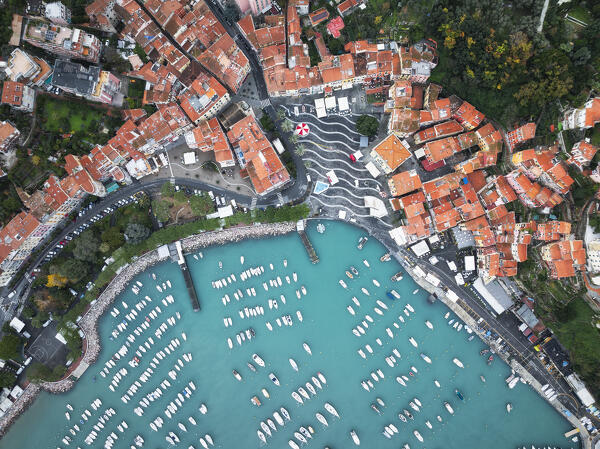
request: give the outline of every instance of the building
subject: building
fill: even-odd
[[[596,123],[600,122],[600,97],[596,97],[588,100],[582,108],[578,109],[571,109],[565,113],[562,123],[563,129],[567,130],[570,129],[588,129],[594,127]]]
[[[468,130],[472,130],[478,127],[479,125],[485,117],[485,115],[477,110],[476,110],[474,106],[469,103],[464,101],[458,109],[453,113],[452,117],[466,129]]]
[[[394,134],[391,134],[373,148],[370,154],[376,163],[381,167],[382,171],[386,174],[392,173],[394,171],[402,164],[411,157],[411,153],[403,144],[399,137]]]
[[[99,61],[101,50],[101,43],[99,39],[93,35],[76,28],[70,28],[63,26],[52,24],[39,20],[31,20],[27,21],[24,25],[23,39],[30,44],[55,54],[69,58],[80,59],[95,63]]]
[[[308,15],[310,22],[313,27],[329,19],[329,13],[325,7],[318,9]]]
[[[53,86],[57,87],[64,91],[87,99],[117,106],[121,106],[123,99],[123,95],[121,92],[121,83],[120,79],[111,73],[106,71],[101,71],[99,67],[93,66],[86,68],[83,65],[69,61],[58,59],[55,63],[52,81]]]
[[[600,272],[600,240],[593,240],[587,244],[587,270],[592,273],[596,273]]]
[[[290,180],[290,175],[278,156],[277,153],[260,128],[253,115],[248,116],[234,124],[228,132],[227,135],[242,171],[242,175],[249,177],[255,190],[258,195],[265,195],[286,185]]]
[[[553,220],[555,221],[549,221],[545,223],[537,223],[533,230],[533,238],[537,240],[546,241],[546,242],[559,240],[561,237],[564,238],[571,233],[571,223],[567,222],[559,221]]]
[[[296,9],[298,14],[301,15],[307,15],[309,12],[310,0],[292,0],[294,1],[290,2]]]
[[[40,71],[41,69],[38,63],[29,55],[24,51],[19,48],[15,48],[11,53],[8,59],[5,71],[8,77],[12,81],[21,81],[29,79],[36,76]]]
[[[337,9],[338,13],[343,17],[348,15],[355,11],[359,5],[360,3],[356,0],[345,0],[338,4]]]
[[[0,152],[5,153],[9,150],[16,141],[20,134],[19,130],[10,123],[6,121],[0,121]]]
[[[197,125],[201,121],[210,119],[215,116],[230,100],[230,96],[227,91],[214,77],[201,73],[193,82],[178,98],[180,105],[190,120]]]
[[[2,104],[8,104],[13,108],[27,112],[32,112],[35,104],[35,91],[22,83],[11,81],[4,81],[2,89]]]
[[[404,171],[394,175],[388,179],[388,185],[390,189],[391,196],[397,197],[421,188],[422,184],[421,180],[416,170],[411,170],[407,171]]]
[[[463,127],[455,120],[449,120],[418,132],[414,136],[414,140],[416,144],[421,144],[432,140],[455,135],[460,133],[464,131]]]
[[[342,17],[338,16],[329,21],[327,25],[327,30],[330,35],[335,38],[339,38],[341,35],[340,30],[344,29],[345,25],[343,20]]]
[[[598,148],[585,140],[583,140],[578,142],[572,147],[569,159],[565,162],[568,164],[574,165],[581,171],[590,164],[595,155],[598,150]]]
[[[228,141],[216,117],[209,120],[200,122],[198,126],[189,131],[185,135],[185,139],[189,148],[193,149],[197,149],[203,152],[213,151],[215,160],[222,168],[230,167],[235,165],[235,159]]]
[[[68,25],[71,21],[71,12],[62,2],[58,1],[57,2],[45,3],[45,9],[44,16],[54,24],[63,25]]]
[[[511,150],[515,148],[518,145],[522,143],[535,137],[536,123],[530,122],[508,133],[507,136],[508,143]]]
[[[548,267],[552,278],[559,279],[575,276],[576,271],[585,270],[586,257],[586,253],[583,241],[579,240],[563,240],[551,243],[546,245],[541,248],[540,253],[542,259]]]
[[[271,0],[234,0],[243,15],[250,11],[254,17],[255,16],[262,14],[270,10],[272,6]]]
[[[116,32],[116,26],[119,20],[114,8],[115,6],[115,0],[97,0],[86,6],[85,11],[90,20],[90,26],[106,32],[112,33]]]
[[[449,137],[429,142],[427,142],[423,148],[427,160],[430,164],[434,164],[443,160],[462,150],[456,137]]]
[[[32,249],[39,243],[39,239],[34,239],[30,238],[39,225],[39,221],[31,214],[21,212],[16,216],[0,230],[0,271],[0,286],[7,286],[12,278],[17,272],[25,259],[24,254],[30,254]]]

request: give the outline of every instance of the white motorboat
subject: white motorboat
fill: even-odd
[[[406,386],[406,384],[404,380],[399,376],[397,376],[396,379],[397,382],[403,386]]]
[[[346,283],[342,280],[340,278],[339,283],[343,288],[347,289],[347,287]]]
[[[369,291],[366,288],[362,287],[361,290],[365,295],[370,296],[370,295]]]
[[[410,336],[409,341],[415,348],[418,347],[418,343],[416,341],[412,336],[411,338]]]
[[[266,443],[266,438],[264,434],[259,430],[257,430],[257,434],[259,439],[264,443]]]
[[[369,268],[370,266],[369,262],[365,259],[364,258],[363,263],[364,265]]]
[[[273,414],[273,416],[277,422],[280,426],[284,426],[285,424],[283,419],[280,414],[276,411]],[[268,419],[267,422],[273,429],[276,429],[272,422],[272,420]]]
[[[245,259],[243,255],[241,256],[240,257],[240,263],[243,264],[244,264],[244,261]]]
[[[192,416],[188,417],[188,421],[193,425],[197,425],[197,424],[196,420],[192,417],[190,417]]]
[[[337,411],[330,403],[326,402],[324,405],[325,408],[329,413],[338,418],[340,418],[340,417]]]
[[[314,376],[313,375],[311,379],[313,383],[317,388],[322,389],[322,386],[319,380]]]
[[[291,358],[290,357],[289,362],[292,368],[296,371],[298,371],[298,366],[296,362],[295,363],[294,359]]]
[[[413,295],[417,293],[418,293],[419,289],[415,289],[413,292]]]
[[[270,394],[269,394],[267,389],[265,388],[264,387],[261,391],[264,397],[268,399],[269,397],[270,399]]]
[[[375,279],[372,280],[373,284],[377,287],[380,287],[380,283]]]
[[[293,278],[294,282],[297,282],[298,277],[295,271],[293,274]]]
[[[201,404],[200,409],[199,407],[199,411],[203,414],[206,414],[207,412],[207,406],[205,404]]]
[[[355,430],[352,430],[350,433],[350,435],[355,445],[360,445],[360,440]]]
[[[430,357],[423,353],[420,354],[423,359],[426,363],[431,364],[432,362],[430,358]]]
[[[296,314],[298,318],[298,319],[301,323],[303,321],[303,317],[301,311],[299,310],[297,310]]]
[[[304,285],[302,287],[301,285],[301,290],[303,295],[306,295],[307,294],[307,290]]]
[[[252,358],[256,364],[257,363],[259,366],[264,367],[265,365],[265,363],[262,358],[255,353],[252,356]]]
[[[301,431],[299,432],[308,439],[312,439],[313,438],[309,431],[304,427],[301,427],[297,430]]]
[[[71,411],[73,411],[73,407],[69,404],[67,402],[66,407],[67,409]]]
[[[390,328],[386,328],[386,331],[388,335],[390,338],[394,338],[393,332],[392,332]]]
[[[187,432],[187,429],[184,424],[180,423],[178,423],[178,426],[182,431]]]
[[[420,433],[419,433],[416,429],[413,433],[416,438],[421,442],[425,441],[424,440]]]
[[[280,382],[278,378],[273,374],[275,373],[269,373],[269,378],[276,386],[280,386]]]
[[[360,337],[360,335],[361,335],[357,329],[352,329],[353,334],[358,337]]]
[[[294,432],[294,437],[299,441],[304,444],[308,442],[307,441],[305,437],[300,433],[298,432]]]
[[[444,405],[447,410],[450,414],[454,414],[454,411],[450,404],[448,402],[444,402]]]
[[[457,358],[454,358],[453,360],[454,364],[455,364],[460,368],[464,368],[464,366],[462,362]]]
[[[289,412],[283,407],[281,407],[280,410],[283,416],[287,421],[291,420],[291,418]]]
[[[412,401],[410,401],[409,404],[412,409],[416,411],[420,411],[420,408]]]
[[[352,306],[350,305],[348,306],[347,307],[348,312],[352,315],[355,315],[355,312]]]
[[[363,350],[361,348],[360,350],[359,348],[358,353],[363,359],[366,359],[366,356]]]
[[[328,383],[327,382],[325,377],[322,373],[318,372],[317,375],[320,381],[324,384]]]
[[[208,445],[206,441],[201,437],[199,440],[199,441],[204,448],[207,449],[208,449]]]
[[[305,341],[303,344],[303,347],[308,354],[311,355],[312,355],[312,352],[310,347]]]
[[[312,395],[316,395],[316,391],[314,387],[311,383],[307,382],[305,385],[308,390]]]
[[[300,449],[298,445],[295,441],[291,440],[288,441],[289,446],[293,449]]]
[[[434,328],[432,323],[430,321],[426,320],[425,323],[428,328],[433,330],[433,328]]]
[[[441,386],[438,380],[434,380],[434,383],[436,387],[441,388]]]
[[[513,407],[511,403],[507,403],[506,405],[506,409],[509,414],[512,411]]]
[[[322,414],[317,412],[315,416],[316,416],[317,420],[325,426],[328,426],[328,423],[326,419]]]

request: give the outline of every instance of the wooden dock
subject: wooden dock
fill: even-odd
[[[169,245],[170,256],[173,261],[177,262],[182,272],[188,293],[188,295],[191,301],[193,309],[195,312],[200,310],[200,305],[198,297],[185,259],[183,255],[181,247],[181,243],[178,241],[173,244]]]
[[[314,264],[319,262],[319,258],[315,250],[307,236],[305,230],[305,221],[301,220],[297,222],[297,231],[305,248],[312,263]]]

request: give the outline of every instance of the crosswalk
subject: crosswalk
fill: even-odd
[[[261,101],[261,106],[263,109],[271,105],[270,100],[269,98],[268,98]]]
[[[256,208],[257,202],[257,197],[253,197],[250,205],[250,209],[253,210]]]
[[[283,205],[284,203],[284,199],[281,193],[279,192],[277,192],[277,194],[278,204]]]

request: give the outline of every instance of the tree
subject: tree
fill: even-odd
[[[77,240],[75,241],[75,245],[73,251],[73,256],[77,259],[82,261],[95,262],[100,243],[99,239],[90,231],[86,231],[85,233],[81,234]]]
[[[75,284],[88,274],[88,266],[80,261],[70,258],[63,262],[58,268],[58,273],[68,279],[71,283]]]
[[[0,372],[0,388],[9,388],[13,386],[16,380],[16,374],[11,371],[7,370],[3,370],[1,371]]]
[[[38,166],[39,165],[41,160],[40,156],[37,155],[33,155],[32,158],[32,163],[34,166]]]
[[[282,130],[286,132],[290,132],[292,130],[293,126],[292,122],[290,120],[286,119],[281,123],[281,126]]]
[[[6,360],[13,359],[17,359],[19,356],[19,349],[21,345],[21,338],[14,334],[8,334],[3,337],[0,341],[0,358]]]
[[[304,146],[300,144],[298,144],[295,149],[295,154],[299,156],[303,156],[305,154],[305,150],[306,151]]]
[[[213,202],[209,196],[205,193],[199,195],[195,195],[191,197],[189,201],[192,212],[196,215],[200,216],[204,216],[214,211],[214,207]]]
[[[133,244],[137,244],[141,243],[148,238],[150,234],[150,230],[145,226],[141,224],[137,223],[129,223],[126,228],[125,233],[126,238],[129,243]]]
[[[47,281],[46,286],[49,287],[61,287],[65,286],[68,280],[68,278],[57,273],[52,273],[54,274],[49,274],[47,277]]]
[[[152,202],[152,208],[153,212],[157,219],[159,221],[163,223],[167,222],[169,218],[169,203],[164,200],[156,200]]]
[[[361,115],[358,119],[356,123],[356,128],[359,133],[365,136],[371,137],[377,134],[379,126],[379,121],[375,117],[368,115]]]
[[[101,239],[103,243],[107,243],[112,251],[118,248],[124,244],[124,238],[123,234],[118,227],[110,227],[101,234]]]

